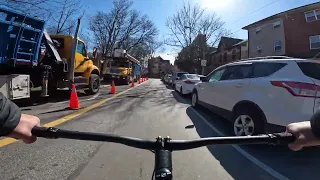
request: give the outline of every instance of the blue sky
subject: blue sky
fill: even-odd
[[[280,12],[315,2],[318,0],[263,0],[265,1],[257,0],[189,0],[193,3],[198,3],[201,7],[205,8],[209,11],[214,11],[225,23],[225,27],[232,32],[234,37],[243,39],[247,39],[247,32],[240,29],[243,27],[254,22]],[[147,14],[159,30],[160,37],[166,37],[167,31],[165,24],[167,18],[176,12],[177,9],[182,6],[183,0],[134,0],[133,7],[142,13]],[[108,12],[112,6],[112,0],[82,0],[86,8],[86,15],[94,14],[97,11],[101,11]],[[166,52],[160,53],[161,56],[165,59],[169,59],[173,63],[174,56],[166,54],[172,54],[176,53],[170,47],[166,47]],[[84,23],[85,27],[88,24]]]

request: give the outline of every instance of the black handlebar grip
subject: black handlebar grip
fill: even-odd
[[[36,126],[32,128],[31,132],[33,136],[47,138],[55,139],[56,138],[53,132],[54,131],[56,131],[55,128],[51,128],[43,127]]]
[[[270,135],[274,137],[271,137],[271,139],[274,139],[276,144],[282,144],[286,145],[292,143],[296,140],[296,138],[292,133],[288,133],[285,132],[281,133],[274,133]]]

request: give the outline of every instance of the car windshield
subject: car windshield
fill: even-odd
[[[128,62],[118,61],[113,61],[112,64],[113,67],[124,67],[128,68],[129,67],[129,63]]]
[[[319,80],[320,80],[320,63],[310,62],[298,62],[298,65],[304,74],[309,77]]]
[[[188,79],[200,79],[198,75],[194,74],[188,74],[186,75]]]
[[[183,75],[188,73],[177,73],[177,77],[181,77]]]

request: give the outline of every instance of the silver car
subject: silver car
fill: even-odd
[[[177,80],[184,74],[190,74],[187,72],[176,72],[172,74],[171,81],[172,81],[171,84],[173,88],[174,89],[175,89],[175,85],[176,81]]]
[[[169,74],[166,74],[164,78],[164,82],[168,84],[171,84],[171,76],[173,75]]]

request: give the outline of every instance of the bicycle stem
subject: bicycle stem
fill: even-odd
[[[169,137],[163,138],[160,135],[157,139],[156,143],[158,143],[161,148],[155,150],[155,179],[158,180],[171,180],[173,176],[172,173],[172,151],[166,149],[165,146],[170,140],[170,138]]]

